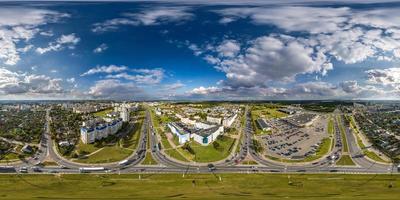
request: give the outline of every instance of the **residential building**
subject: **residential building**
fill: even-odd
[[[109,135],[113,135],[117,133],[120,129],[122,126],[122,121],[121,119],[117,119],[109,123],[102,123],[94,125],[88,126],[84,126],[80,129],[81,137],[82,142],[86,144],[95,142],[97,140],[108,137]],[[87,123],[83,123],[88,125],[90,125]]]
[[[207,116],[207,121],[213,123],[217,124],[221,124],[222,122],[222,118],[221,117],[217,117]]]
[[[238,115],[237,113],[234,114],[226,118],[225,117],[222,123],[224,127],[230,127],[236,119]]]
[[[130,117],[128,109],[124,107],[123,109],[122,107],[120,114],[120,118],[121,118],[123,122],[128,122]]]

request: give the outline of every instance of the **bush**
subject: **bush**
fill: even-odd
[[[196,153],[194,151],[188,143],[186,143],[181,147],[184,149],[188,151],[189,153],[194,155]]]
[[[220,148],[220,144],[216,141],[214,141],[213,144],[214,149],[218,150]]]

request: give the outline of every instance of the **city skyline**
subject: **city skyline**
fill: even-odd
[[[81,99],[145,100],[285,100],[368,99],[395,100],[400,98],[400,70],[398,66],[400,55],[400,3],[391,1],[366,1],[362,3],[355,1],[298,1],[277,2],[249,1],[243,3],[232,1],[195,1],[191,3],[180,1],[108,2],[0,2],[0,100]]]

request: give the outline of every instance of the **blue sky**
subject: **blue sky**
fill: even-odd
[[[174,100],[246,100],[291,99],[398,99],[400,94],[400,3],[391,1],[341,1],[256,1],[215,1],[197,0],[188,4],[183,1],[83,2],[0,2],[0,99],[94,99],[149,100],[167,99]]]

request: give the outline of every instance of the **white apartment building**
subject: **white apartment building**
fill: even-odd
[[[207,121],[213,123],[217,124],[221,124],[222,122],[222,118],[218,117],[207,116]]]
[[[215,126],[215,124],[208,123],[202,122],[196,122],[194,126],[195,128],[202,129],[207,129],[211,128]]]
[[[122,121],[121,119],[117,119],[110,123],[106,124],[100,124],[96,126],[84,126],[80,129],[81,137],[82,142],[86,144],[95,142],[97,140],[108,137],[110,135],[116,134],[122,126]],[[83,123],[86,124],[88,123]]]
[[[236,112],[235,114],[229,117],[225,118],[224,117],[223,123],[222,123],[224,127],[230,127],[236,119],[238,115]]]
[[[121,118],[123,122],[128,122],[130,117],[129,110],[126,108],[122,108],[120,114],[120,118]]]

